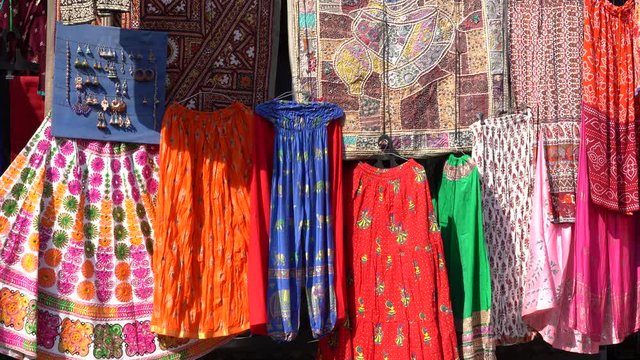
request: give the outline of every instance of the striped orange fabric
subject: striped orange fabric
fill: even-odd
[[[235,103],[228,108],[213,112],[197,112],[174,103],[167,108],[162,125],[159,167],[160,188],[157,199],[153,261],[155,283],[152,331],[158,334],[192,338],[211,338],[236,334],[249,329],[247,289],[247,253],[249,230],[249,194],[251,167],[252,111],[240,103]]]

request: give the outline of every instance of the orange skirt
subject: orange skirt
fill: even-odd
[[[158,334],[189,338],[211,338],[236,334],[249,329],[247,277],[247,252],[248,248],[252,129],[253,112],[238,102],[227,108],[213,113],[193,111],[175,103],[168,107],[164,116],[161,133],[159,172],[160,188],[157,199],[153,264],[155,284],[151,330]]]

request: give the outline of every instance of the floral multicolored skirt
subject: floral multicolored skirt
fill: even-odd
[[[125,358],[130,359],[193,358],[212,350],[221,340],[201,342],[157,336],[150,331],[154,283],[148,250],[153,238],[152,226],[156,193],[158,189],[157,170],[157,147],[59,139],[52,139],[49,120],[45,122],[0,179],[0,348],[14,356],[49,358],[84,359]]]

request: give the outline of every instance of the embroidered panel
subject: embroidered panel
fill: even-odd
[[[133,8],[138,8],[140,13],[139,17],[134,13],[128,21],[132,27],[139,27],[143,29],[165,31],[169,33],[167,72],[167,102],[182,100],[190,96],[195,95],[186,105],[201,110],[212,110],[229,101],[221,97],[209,94],[196,94],[216,90],[249,106],[261,103],[267,100],[273,91],[273,50],[277,48],[278,25],[274,26],[274,15],[279,14],[280,1],[256,0],[215,1],[195,0],[191,1],[177,0],[134,0]]]
[[[298,98],[315,97],[339,104],[345,111],[344,139],[346,155],[350,158],[364,157],[378,152],[377,139],[383,129],[383,119],[387,119],[387,131],[392,134],[395,148],[406,155],[418,156],[435,152],[446,152],[457,146],[470,147],[472,141],[468,128],[479,111],[487,115],[504,108],[504,80],[502,7],[489,1],[484,9],[481,0],[461,0],[429,1],[405,0],[337,1],[299,0],[289,2],[289,36],[294,89]]]

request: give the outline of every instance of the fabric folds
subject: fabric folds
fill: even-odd
[[[249,329],[247,277],[247,254],[248,250],[252,131],[253,112],[239,103],[235,103],[229,107],[215,112],[197,112],[176,104],[171,105],[165,113],[161,134],[159,169],[159,180],[163,185],[157,200],[153,265],[156,282],[151,330],[156,333],[186,338],[213,338],[237,334]]]
[[[590,189],[589,193],[594,204],[612,210],[624,213],[630,213],[640,210],[640,178],[638,174],[638,160],[640,156],[638,137],[640,126],[640,104],[634,95],[635,89],[634,77],[635,71],[633,59],[634,45],[634,11],[635,1],[627,0],[624,5],[618,6],[607,0],[585,0],[584,16],[583,95],[582,115],[584,126]]]
[[[302,289],[305,289],[310,322],[313,336],[318,338],[334,329],[337,319],[335,260],[336,252],[332,219],[333,212],[331,190],[331,180],[327,128],[329,123],[344,116],[342,110],[334,104],[326,103],[299,104],[295,102],[273,101],[256,106],[256,113],[272,122],[275,129],[275,138],[273,158],[274,170],[271,178],[268,273],[267,278],[267,328],[270,336],[279,340],[292,341],[298,333]]]
[[[522,319],[524,273],[526,269],[529,244],[529,226],[531,215],[531,196],[533,184],[533,152],[534,130],[529,118],[522,115],[510,115],[474,123],[471,127],[474,134],[473,158],[481,175],[481,181],[484,227],[490,263],[492,304],[491,318],[496,338],[496,345],[508,345],[530,340],[533,336]]]
[[[21,355],[40,358],[93,359],[110,358],[151,359],[172,358],[179,352],[181,358],[196,358],[224,343],[224,339],[198,342],[157,335],[151,332],[150,326],[154,280],[148,248],[152,247],[156,195],[159,188],[157,172],[158,146],[150,146],[55,139],[51,137],[50,121],[46,120],[0,179],[0,346],[15,356]]]
[[[469,155],[456,156],[452,154],[446,161],[436,203],[438,221],[441,231],[450,285],[451,295],[461,358],[466,359],[495,359],[495,348],[491,318],[491,277],[484,233],[482,199],[478,170],[476,165]]]
[[[431,201],[424,168],[414,161],[410,161],[391,169],[378,169],[361,162],[347,178],[352,180],[344,186],[349,192],[348,208],[345,213],[348,310],[348,320],[333,333],[320,341],[319,356],[323,359],[457,359],[456,339],[444,253],[436,217]]]

